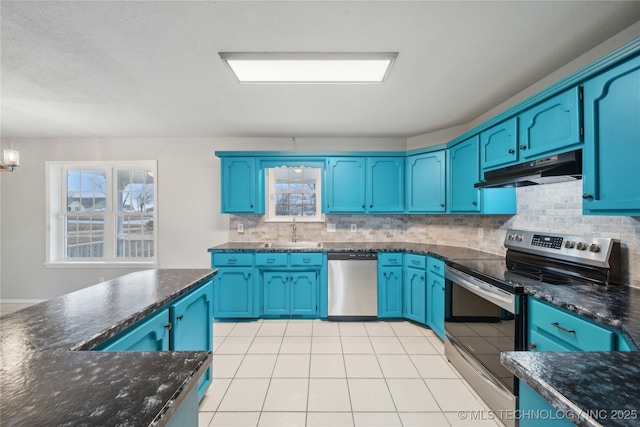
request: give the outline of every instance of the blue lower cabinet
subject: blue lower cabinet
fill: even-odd
[[[147,317],[111,339],[102,344],[98,345],[94,350],[109,351],[168,351],[170,347],[170,336],[169,331],[171,327],[169,321],[169,309],[163,309]]]
[[[265,272],[263,275],[263,295],[264,301],[263,310],[263,314],[267,316],[272,316],[289,315],[289,292],[290,288],[289,277],[289,273],[285,271],[281,272]]]
[[[213,314],[214,318],[255,318],[256,314],[254,305],[255,295],[255,290],[253,272],[253,267],[227,267],[218,269],[218,273],[214,278],[213,286],[214,298],[214,303]]]
[[[405,317],[420,323],[426,324],[426,310],[427,306],[426,293],[426,256],[407,254],[405,257],[405,278],[403,290],[404,290],[404,307]]]
[[[428,266],[427,271],[427,325],[444,341],[444,335],[445,297],[444,292],[445,288],[444,269],[444,262],[428,256],[427,262]]]
[[[317,317],[319,312],[318,307],[318,273],[315,271],[265,271],[262,275],[263,307],[262,314],[266,317],[285,317],[294,316]]]
[[[403,318],[403,271],[402,266],[382,266],[378,268],[378,318],[382,319],[389,318]]]
[[[170,332],[171,342],[171,349],[175,351],[213,351],[212,313],[213,309],[213,282],[211,281],[170,305],[169,310],[172,327]],[[211,383],[211,366],[200,379],[198,385],[198,398],[201,399]]]
[[[520,416],[519,423],[519,427],[570,427],[575,425],[570,420],[532,389],[521,380],[519,383],[519,412]]]

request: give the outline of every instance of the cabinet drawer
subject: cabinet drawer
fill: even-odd
[[[535,342],[536,336],[541,336],[556,344],[557,350],[568,349],[575,351],[613,351],[615,347],[615,333],[578,316],[534,299],[529,301],[530,344],[539,345]]]
[[[253,266],[253,254],[249,253],[219,253],[213,254],[212,261],[212,266],[220,267],[225,266]]]
[[[416,268],[426,268],[426,257],[422,255],[409,254],[405,254],[405,265]]]
[[[402,266],[403,260],[403,254],[399,253],[378,253],[378,266]]]
[[[431,257],[427,257],[427,267],[428,271],[438,275],[444,277],[444,261]]]
[[[288,262],[288,254],[284,253],[255,253],[255,266],[286,266]]]
[[[321,266],[323,263],[323,253],[290,253],[291,266]]]

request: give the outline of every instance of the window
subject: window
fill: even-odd
[[[267,194],[267,210],[266,221],[277,222],[288,222],[295,218],[300,221],[313,222],[325,221],[321,212],[321,168],[311,167],[291,167],[284,166],[273,168],[266,168]]]
[[[95,162],[69,163],[47,162],[48,198],[47,204],[48,210],[48,262],[52,264],[130,263],[135,264],[156,264],[156,215],[156,183],[157,177],[155,161],[140,162],[119,162],[115,163]]]

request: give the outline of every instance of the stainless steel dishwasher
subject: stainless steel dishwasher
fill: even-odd
[[[367,252],[331,252],[327,253],[328,261],[328,320],[376,320],[378,312],[377,285],[377,253]]]

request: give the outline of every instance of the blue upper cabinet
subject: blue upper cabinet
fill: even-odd
[[[449,210],[452,212],[480,212],[480,190],[474,188],[474,184],[479,181],[478,136],[474,136],[449,149],[449,159],[450,163],[449,172],[449,183],[450,188],[449,195]]]
[[[327,188],[325,192],[325,213],[391,213],[404,211],[404,157],[332,157],[327,160]]]
[[[640,57],[636,57],[599,75],[584,84],[584,112],[585,140],[583,154],[583,209],[585,214],[627,215],[632,216],[640,215]]]
[[[364,213],[366,194],[365,190],[366,174],[366,163],[365,158],[359,157],[333,157],[328,159],[327,164],[327,187],[324,193],[326,199],[324,204],[326,213]]]
[[[517,118],[513,118],[494,126],[480,134],[480,159],[483,170],[494,169],[517,161],[519,146],[518,148]]]
[[[255,161],[255,157],[223,157],[221,160],[221,183],[222,213],[264,213],[264,203],[261,199],[263,192],[258,190],[258,182]]]
[[[412,213],[441,212],[446,212],[446,154],[445,150],[441,150],[428,153],[408,156],[406,160],[406,211]]]
[[[581,128],[581,114],[580,89],[575,87],[556,96],[526,111],[519,116],[519,160],[524,161],[558,153],[581,147],[582,143]]]
[[[366,202],[366,211],[372,213],[381,213],[404,212],[404,157],[369,157],[367,161]]]

